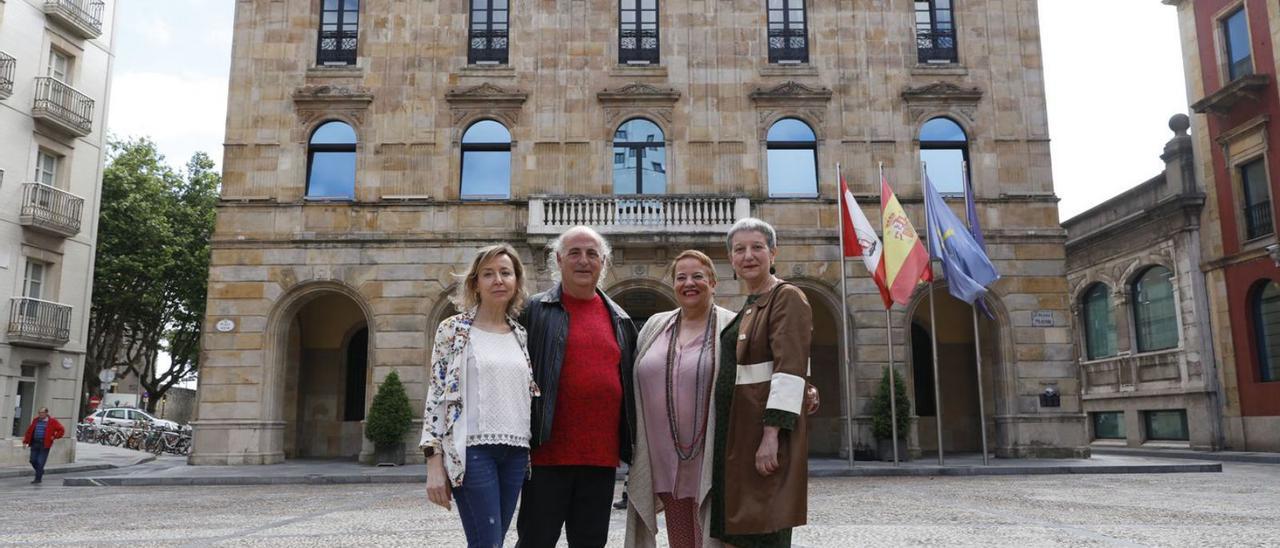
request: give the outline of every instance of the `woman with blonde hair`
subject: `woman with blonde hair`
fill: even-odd
[[[515,319],[526,300],[524,269],[516,251],[505,243],[479,249],[453,300],[462,312],[441,322],[435,336],[420,446],[427,459],[427,494],[430,501],[449,510],[452,499],[456,499],[468,546],[501,547],[515,510],[515,506],[528,469],[531,401],[540,394],[533,380],[524,329]]]

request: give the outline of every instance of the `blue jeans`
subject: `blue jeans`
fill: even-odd
[[[32,444],[30,452],[30,463],[35,471],[35,480],[38,481],[42,480],[46,463],[51,449],[40,447]],[[42,443],[38,442],[36,443],[42,445]]]
[[[503,445],[477,445],[466,448],[466,465],[462,485],[453,489],[452,493],[456,501],[469,547],[500,547],[511,522],[522,485],[524,481],[529,460],[529,449]]]

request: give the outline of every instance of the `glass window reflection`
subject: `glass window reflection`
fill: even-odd
[[[354,129],[348,124],[338,121],[330,121],[322,125],[313,132],[308,148],[308,166],[306,197],[311,198],[342,199],[354,200],[355,196],[354,190],[356,175],[356,135]]]
[[[658,126],[649,120],[641,119],[632,119],[619,126],[615,133],[613,153],[613,185],[615,194],[665,194],[667,173],[664,134]]]
[[[775,122],[770,128],[767,134],[767,153],[766,158],[769,195],[773,197],[813,197],[818,195],[817,178],[816,137],[811,127],[799,119],[787,118]]]
[[[964,184],[967,176],[968,148],[967,137],[962,127],[953,120],[943,117],[938,117],[930,120],[923,125],[920,132],[920,160],[924,165],[930,179],[940,194],[964,194]]]
[[[501,124],[492,120],[481,120],[471,125],[464,133],[462,141],[461,198],[466,199],[505,199],[510,197],[511,157],[511,140],[509,131]]]

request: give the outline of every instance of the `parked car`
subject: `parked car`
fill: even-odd
[[[178,431],[184,429],[176,422],[155,417],[140,409],[126,408],[106,408],[97,410],[85,418],[85,423],[129,428],[133,428],[141,421],[149,422],[154,426],[169,430]]]

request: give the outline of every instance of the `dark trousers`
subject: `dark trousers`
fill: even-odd
[[[501,547],[515,509],[517,499],[524,480],[528,462],[528,449],[503,445],[476,445],[467,448],[465,472],[461,486],[452,489],[469,547]]]
[[[520,510],[517,520],[518,548],[552,548],[558,542],[563,525],[570,548],[591,548],[604,547],[607,541],[616,469],[609,467],[583,466],[534,466],[522,492]]]
[[[32,445],[30,452],[30,463],[35,471],[35,481],[41,481],[44,474],[45,465],[47,461],[50,449]]]

